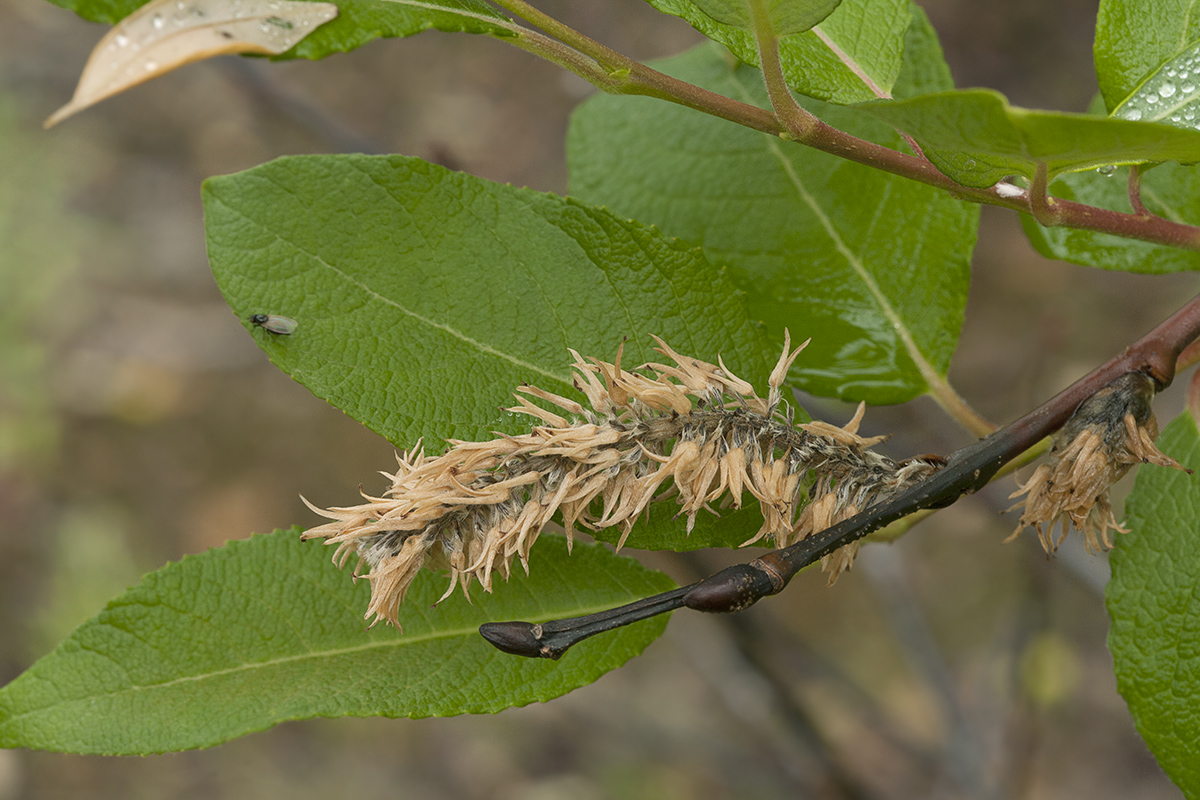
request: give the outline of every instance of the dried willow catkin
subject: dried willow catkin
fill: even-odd
[[[495,572],[507,578],[514,558],[528,571],[530,549],[545,525],[560,512],[569,542],[577,524],[592,529],[620,526],[621,546],[650,502],[673,496],[691,529],[698,513],[721,501],[739,508],[747,491],[760,502],[765,522],[748,544],[767,538],[782,547],[825,528],[932,474],[939,464],[920,458],[898,463],[868,449],[882,438],[864,439],[856,434],[863,407],[843,429],[819,421],[796,425],[780,388],[802,345],[790,353],[790,338],[769,378],[766,400],[726,368],[680,355],[655,336],[657,349],[675,364],[648,363],[631,372],[622,368],[620,349],[614,363],[583,358],[573,350],[576,388],[585,395],[590,407],[526,384],[517,391],[555,406],[567,415],[551,412],[518,395],[514,410],[539,421],[529,433],[479,442],[450,441],[451,449],[441,456],[426,456],[419,444],[401,456],[390,490],[357,506],[313,511],[335,521],[307,531],[304,538],[322,538],[337,546],[333,561],[342,567],[352,553],[358,556],[357,576],[366,564],[373,594],[366,615],[397,625],[398,606],[421,567],[449,570],[448,596],[459,584],[465,593],[473,579],[490,592]],[[857,542],[823,559],[832,579],[849,566],[858,548]]]
[[[1082,533],[1086,550],[1093,553],[1111,549],[1110,531],[1128,533],[1115,517],[1109,497],[1109,487],[1127,473],[1132,465],[1146,463],[1185,469],[1181,464],[1157,449],[1154,442],[1159,430],[1150,406],[1154,393],[1154,384],[1148,376],[1138,373],[1129,373],[1118,378],[1080,405],[1070,420],[1054,436],[1048,463],[1041,464],[1009,499],[1024,497],[1012,508],[1023,507],[1023,512],[1016,530],[1005,541],[1012,541],[1026,526],[1035,529],[1046,554],[1054,554],[1073,526]]]

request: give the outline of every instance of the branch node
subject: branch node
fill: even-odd
[[[1046,162],[1039,162],[1028,193],[1030,215],[1043,227],[1055,227],[1062,224],[1062,214],[1054,199],[1049,195],[1048,186],[1048,168]]]
[[[1151,212],[1145,207],[1141,197],[1141,165],[1131,165],[1128,180],[1128,196],[1132,209],[1137,216],[1142,217],[1147,217],[1152,216]]]
[[[711,613],[731,613],[743,610],[761,599],[778,591],[770,574],[752,562],[729,567],[699,582],[684,595],[683,604],[690,609]]]

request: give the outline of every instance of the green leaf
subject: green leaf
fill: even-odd
[[[1108,234],[1063,227],[1045,228],[1024,214],[1021,221],[1030,240],[1044,256],[1089,266],[1151,274],[1157,274],[1200,269],[1200,252],[1139,241]],[[1141,179],[1142,202],[1154,213],[1179,223],[1200,224],[1200,212],[1195,201],[1200,194],[1200,169],[1172,164],[1163,164],[1144,173]],[[1127,213],[1131,210],[1129,204],[1126,172],[1122,170],[1107,176],[1088,171],[1065,175],[1051,185],[1050,192],[1056,198]]]
[[[1200,44],[1194,44],[1164,64],[1152,73],[1119,105],[1113,111],[1112,116],[1122,119],[1160,122],[1193,130],[1200,129]]]
[[[329,562],[332,550],[314,542],[302,543],[296,529],[236,542],[152,572],[0,692],[0,746],[101,754],[147,754],[211,746],[286,720],[346,716],[420,717],[492,712],[556,697],[593,680],[641,652],[665,628],[665,619],[652,620],[581,643],[558,662],[518,658],[500,653],[476,633],[482,622],[510,619],[541,621],[597,611],[674,587],[669,579],[597,545],[577,544],[569,557],[562,537],[544,536],[535,545],[528,579],[519,573],[491,595],[476,591],[470,604],[458,594],[434,607],[445,581],[429,572],[418,577],[400,614],[405,633],[380,625],[367,630],[362,617],[370,593],[365,580],[356,584]]]
[[[1118,689],[1129,705],[1138,730],[1164,770],[1189,798],[1200,798],[1200,761],[1196,757],[1196,744],[1200,739],[1200,548],[1200,475],[1145,464],[1139,469],[1135,486],[1126,503],[1128,534],[1118,537],[1110,559],[1113,574],[1107,588],[1107,605],[1112,622],[1108,642],[1113,657]],[[1166,427],[1157,445],[1192,470],[1200,470],[1200,434],[1192,417],[1187,411]]]
[[[336,0],[339,10],[339,17],[319,28],[278,59],[298,57],[316,60],[334,53],[351,51],[377,38],[406,37],[428,30],[492,35],[498,37],[510,37],[516,35],[514,26],[495,8],[479,0]]]
[[[649,334],[658,334],[680,352],[715,362],[720,353],[735,372],[762,385],[775,357],[730,282],[699,250],[647,227],[572,200],[493,183],[406,157],[319,156],[284,158],[242,173],[208,180],[204,189],[209,255],[218,284],[234,311],[243,321],[258,313],[282,315],[299,323],[295,333],[283,337],[245,323],[275,364],[315,393],[399,446],[409,447],[418,439],[490,439],[493,431],[528,431],[530,418],[500,410],[513,404],[512,391],[524,381],[561,394],[572,394],[569,347],[589,356],[612,358],[624,338],[626,365],[656,358]]]
[[[816,28],[785,38],[780,44],[780,55],[786,80],[794,92],[836,103],[853,103],[889,95],[901,69],[904,38],[911,17],[909,0],[846,0]],[[684,19],[705,36],[727,47],[741,62],[758,65],[757,46],[752,35],[742,28],[716,21],[690,0],[646,0],[659,11]]]
[[[1185,51],[1200,39],[1200,0],[1102,0],[1099,7],[1094,47],[1094,56],[1097,78],[1108,110],[1115,109],[1162,65]]]
[[[793,369],[792,378],[811,393],[873,403],[901,402],[924,392],[928,385],[916,358],[931,372],[944,376],[961,327],[979,207],[958,202],[937,190],[677,107],[638,98],[596,96],[574,114],[567,139],[572,193],[701,244],[711,259],[728,264],[731,276],[747,294],[751,316],[766,323],[772,337],[788,326],[794,337],[813,338]],[[766,93],[756,72],[748,67],[732,68],[710,44],[663,63],[664,71],[732,97],[765,105]],[[923,15],[915,20],[910,57],[927,65],[901,78],[905,89],[941,88],[948,75]],[[821,119],[888,145],[900,146],[897,134],[843,109],[811,102],[807,104]]]
[[[907,97],[937,91],[954,89],[953,78],[936,33],[925,12],[915,4],[910,7],[911,17],[903,38],[903,57],[902,66],[893,88],[895,97]]]
[[[1010,174],[1032,179],[1039,164],[1045,164],[1051,178],[1063,172],[1090,169],[1105,165],[1167,161],[1200,162],[1200,132],[1172,126],[1061,112],[1036,111],[1010,106],[1004,96],[991,90],[977,89],[936,93],[904,100],[869,102],[853,106],[913,136],[923,147],[956,153],[962,162],[944,160],[936,165],[952,177],[968,186],[985,187]],[[991,165],[991,169],[979,170],[981,164]]]
[[[778,37],[801,33],[809,30],[824,21],[844,0],[761,0],[769,10],[773,30]]]
[[[431,29],[449,32],[463,32],[503,37],[515,35],[513,24],[495,8],[479,0],[337,0],[340,16],[315,30],[279,59],[299,57],[318,59],[337,52],[347,52],[379,37],[406,37]],[[116,23],[144,5],[149,0],[51,0],[58,5],[76,12],[80,16],[94,22]]]
[[[750,8],[751,3],[759,3],[767,13],[774,35],[781,36],[804,32],[818,24],[837,8],[843,0],[693,0],[696,6],[716,21],[752,32],[754,28]]]

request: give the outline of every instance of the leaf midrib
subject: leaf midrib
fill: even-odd
[[[147,691],[163,690],[175,686],[276,667],[281,665],[335,657],[385,648],[407,647],[433,641],[478,636],[478,625],[471,625],[446,629],[384,641],[374,641],[359,645],[313,651],[274,658],[266,661],[245,663],[232,667],[172,679],[164,682],[129,686],[110,692],[57,699],[53,702],[23,711],[0,719],[0,726],[62,706],[68,706],[91,698],[102,697],[112,698]],[[540,623],[564,617],[585,615],[609,609],[619,601],[611,601],[605,603],[526,615],[526,621]]]
[[[917,344],[907,323],[892,305],[876,281],[859,258],[845,242],[816,199],[809,192],[776,138],[770,137],[767,144],[770,153],[778,161],[788,180],[801,200],[811,211],[837,251],[843,256],[892,327],[908,355],[929,387],[939,387],[945,382],[927,359]],[[729,79],[741,94],[744,101],[750,103],[755,102],[747,88],[732,72]]]
[[[837,60],[844,64],[851,72],[857,78],[862,82],[865,88],[878,98],[883,99],[892,99],[891,93],[882,89],[868,73],[865,68],[845,51],[833,36],[828,33],[820,25],[812,27],[812,31],[823,44],[827,47]]]

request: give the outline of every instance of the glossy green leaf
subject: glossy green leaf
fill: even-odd
[[[815,29],[784,38],[780,45],[780,55],[786,80],[794,92],[836,103],[852,103],[889,95],[900,72],[905,34],[911,17],[909,0],[846,0]],[[757,46],[752,35],[743,28],[718,22],[689,0],[646,0],[658,10],[684,19],[704,35],[728,48],[739,59],[748,64],[758,65]]]
[[[753,32],[751,4],[759,4],[769,20],[775,36],[783,36],[806,31],[823,21],[843,0],[693,0],[696,6],[715,21]]]
[[[1119,105],[1113,111],[1112,116],[1122,119],[1160,122],[1194,130],[1200,129],[1200,44],[1194,44],[1175,57],[1169,60],[1153,72]]]
[[[971,160],[993,165],[1012,174],[1032,179],[1039,164],[1046,164],[1049,176],[1106,165],[1167,161],[1200,162],[1200,131],[1186,130],[1172,126],[1060,112],[1035,111],[1011,106],[1001,94],[990,90],[976,89],[936,93],[904,100],[868,102],[854,107],[911,135],[924,147],[961,154],[965,167],[972,167]],[[958,181],[971,186],[988,187],[1004,175],[993,170],[958,172],[950,162],[937,164]]]
[[[1113,235],[1064,227],[1044,228],[1027,216],[1022,216],[1022,223],[1030,240],[1042,255],[1088,266],[1142,273],[1157,274],[1200,269],[1200,252],[1139,241]],[[1141,196],[1144,204],[1152,212],[1172,221],[1200,225],[1200,208],[1195,200],[1200,194],[1200,167],[1163,164],[1146,172],[1141,179]],[[1127,213],[1131,211],[1127,187],[1128,173],[1123,169],[1105,176],[1093,171],[1064,175],[1050,186],[1052,196],[1066,200]]]
[[[1097,77],[1108,111],[1115,109],[1161,66],[1195,45],[1200,38],[1200,0],[1100,0],[1094,46],[1094,57]]]
[[[417,578],[401,611],[402,633],[383,625],[368,629],[363,619],[370,589],[330,563],[331,548],[300,540],[296,529],[234,542],[151,573],[0,691],[0,746],[102,754],[146,754],[211,746],[288,720],[345,716],[421,717],[484,713],[551,699],[592,681],[641,652],[665,627],[665,617],[582,642],[557,662],[520,658],[500,653],[477,634],[482,622],[512,619],[539,621],[590,613],[674,587],[669,579],[599,545],[577,544],[569,556],[562,537],[543,536],[534,547],[529,578],[519,573],[491,595],[476,590],[470,603],[458,593],[435,607],[445,580],[427,572]]]
[[[279,59],[299,57],[316,59],[338,52],[347,52],[379,37],[406,37],[431,29],[449,32],[464,32],[504,37],[514,35],[513,25],[492,6],[480,0],[337,0],[339,14],[337,18],[315,30]],[[76,12],[79,16],[95,22],[116,23],[145,4],[149,0],[51,0],[57,4]]]
[[[925,391],[928,384],[913,358],[922,360],[930,371],[944,376],[960,330],[979,210],[933,189],[683,109],[639,98],[596,96],[576,111],[567,137],[572,193],[700,244],[711,259],[724,263],[747,296],[751,315],[765,323],[774,338],[786,326],[794,337],[813,338],[793,369],[792,378],[811,393],[873,403],[901,402]],[[732,68],[710,44],[660,65],[669,73],[735,98],[765,104],[765,91],[755,70]],[[910,62],[921,66],[897,83],[905,92],[944,87],[949,78],[936,43],[921,14],[910,37]],[[895,133],[840,108],[812,103],[810,108],[832,124],[895,147],[902,144]]]
[[[494,431],[527,431],[531,419],[500,410],[513,405],[512,390],[525,381],[557,393],[572,394],[569,347],[586,355],[611,358],[624,339],[626,365],[656,358],[649,334],[658,334],[680,352],[715,362],[720,353],[732,370],[761,386],[776,355],[746,314],[743,298],[698,249],[609,212],[568,199],[493,183],[403,156],[318,156],[284,158],[242,173],[208,180],[204,188],[209,254],[215,277],[228,302],[275,364],[312,391],[399,446],[410,447],[421,436],[434,451],[445,438],[488,439]],[[252,314],[278,314],[298,323],[292,335],[276,335],[249,322]]]
[[[1107,590],[1107,604],[1112,623],[1108,643],[1113,656],[1118,689],[1128,703],[1138,729],[1165,772],[1189,798],[1200,798],[1200,762],[1195,755],[1200,736],[1200,547],[1200,475],[1144,464],[1126,504],[1128,534],[1118,537],[1110,558],[1112,577]],[[1192,417],[1187,411],[1165,428],[1157,446],[1192,470],[1200,470],[1200,434]]]

